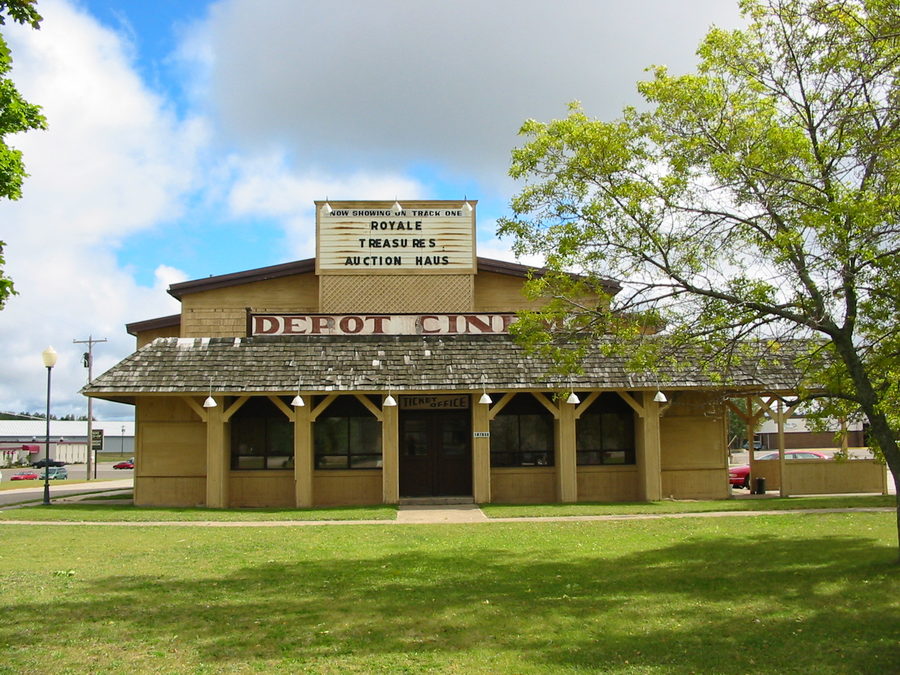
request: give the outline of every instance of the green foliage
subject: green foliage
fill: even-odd
[[[689,364],[717,374],[725,385],[749,362],[791,359],[803,374],[792,386],[821,413],[839,417],[862,410],[896,477],[900,475],[897,441],[900,421],[900,333],[897,328],[900,283],[900,12],[896,0],[741,0],[748,27],[742,30],[711,29],[700,46],[698,72],[678,76],[659,66],[637,88],[647,103],[646,109],[626,108],[618,120],[593,120],[574,102],[564,119],[525,122],[520,132],[527,142],[513,152],[510,174],[525,185],[511,203],[514,217],[500,221],[499,233],[513,238],[517,253],[543,255],[552,274],[531,281],[532,292],[552,299],[546,310],[526,316],[517,331],[527,346],[556,355],[562,370],[576,368],[580,354],[599,338],[602,349],[628,356],[635,371],[663,371],[690,347],[697,360]],[[591,306],[576,292],[607,277],[622,280],[622,291]],[[798,340],[808,345],[796,358]]]
[[[8,75],[12,67],[12,57],[5,40],[0,34],[0,197],[13,200],[21,198],[22,184],[26,174],[21,152],[7,143],[7,137],[12,135],[30,130],[46,128],[46,121],[39,106],[27,102],[21,95]],[[41,17],[35,9],[35,0],[0,0],[0,25],[6,25],[6,14],[17,23],[29,25],[35,29],[39,28]],[[12,282],[3,272],[5,261],[3,254],[3,242],[0,242],[0,310],[4,306],[6,299],[11,295],[16,294]]]

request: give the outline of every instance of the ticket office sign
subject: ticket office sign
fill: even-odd
[[[474,210],[443,206],[439,208],[407,208],[397,211],[387,208],[334,208],[328,215],[319,210],[317,217],[317,274],[347,274],[381,272],[396,273],[444,273],[449,274],[472,273],[475,268],[474,227]]]

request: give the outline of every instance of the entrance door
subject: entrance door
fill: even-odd
[[[472,471],[469,412],[433,411],[401,411],[399,423],[400,485],[400,495],[408,497],[435,496],[472,496]]]

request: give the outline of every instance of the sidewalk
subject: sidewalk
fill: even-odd
[[[136,527],[170,526],[187,527],[282,527],[348,525],[382,525],[463,524],[549,522],[572,522],[650,520],[669,518],[753,517],[774,515],[821,514],[856,512],[882,512],[893,513],[896,509],[891,507],[824,508],[816,509],[762,509],[751,511],[729,511],[595,515],[512,517],[488,518],[476,504],[428,505],[399,505],[396,520],[336,520],[220,521],[40,521],[15,520],[0,521],[0,525],[52,525],[56,526],[83,525]],[[53,500],[60,503],[67,502],[93,503],[92,495],[79,495]],[[121,501],[104,499],[100,504],[131,503],[126,498]],[[112,496],[116,491],[111,489],[108,496]]]

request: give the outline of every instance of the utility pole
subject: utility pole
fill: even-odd
[[[87,443],[87,480],[92,479],[92,458],[93,460],[93,478],[97,478],[96,465],[96,457],[93,457],[92,440],[92,397],[88,396]],[[88,370],[88,385],[92,384],[92,368],[93,360],[92,349],[94,344],[107,342],[107,338],[99,339],[93,339],[90,334],[88,340],[73,340],[74,344],[88,344],[88,351],[84,353],[83,358],[84,365]]]

